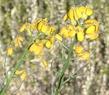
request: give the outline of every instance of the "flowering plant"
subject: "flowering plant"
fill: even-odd
[[[19,61],[18,62],[15,66],[15,67],[12,71],[10,77],[9,75],[6,81],[6,84],[3,89],[1,93],[4,93],[12,78],[14,74],[18,76],[20,76],[21,80],[26,80],[27,76],[28,76],[25,70],[20,70],[20,68],[19,68],[23,61],[23,60],[27,54],[34,55],[34,56],[42,65],[45,69],[49,68],[49,61],[46,57],[46,52],[52,52],[56,49],[57,45],[58,44],[62,46],[66,49],[67,53],[67,57],[64,56],[63,63],[64,63],[62,68],[59,71],[57,76],[57,80],[56,89],[54,89],[54,94],[56,95],[60,92],[61,88],[65,83],[69,81],[69,79],[64,81],[64,74],[67,69],[69,66],[70,60],[72,57],[76,57],[80,60],[87,62],[91,61],[90,60],[90,54],[91,50],[85,48],[84,46],[84,42],[87,42],[97,40],[99,37],[99,23],[96,19],[92,18],[92,17],[94,13],[93,9],[87,6],[76,6],[78,7],[73,7],[64,15],[63,19],[65,22],[60,29],[56,29],[56,26],[50,23],[47,18],[41,18],[37,19],[32,22],[31,23],[27,22],[22,25],[19,30],[19,36],[18,34],[16,37],[13,43],[15,47],[14,48],[10,46],[11,47],[7,48],[7,54],[8,56],[12,56],[14,52],[15,49],[23,46],[25,38],[21,36],[20,35],[21,34],[25,32],[27,32],[29,37],[30,42]]]

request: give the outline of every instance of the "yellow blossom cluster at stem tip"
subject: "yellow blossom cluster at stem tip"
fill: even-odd
[[[70,27],[73,27],[69,29],[69,25],[66,25],[61,28],[59,33],[62,37],[67,38],[74,38],[77,40],[77,44],[78,43],[82,42],[81,43],[88,39],[89,40],[96,40],[99,36],[99,23],[96,19],[92,19],[89,17],[93,16],[94,12],[93,9],[87,6],[79,6],[75,7],[72,7],[65,15],[63,19],[65,20],[63,21],[70,20],[71,24],[70,23]],[[75,50],[76,55],[82,59],[83,60],[88,60],[90,56],[90,54],[87,50],[86,52],[82,46],[79,46],[77,45],[74,50]]]
[[[21,26],[20,31],[20,32],[27,31],[31,34],[30,31],[36,31],[44,33],[46,35],[52,35],[55,31],[55,27],[53,25],[49,24],[47,18],[44,19],[40,18],[41,19],[37,19],[31,23],[26,23]]]
[[[53,45],[56,37],[55,36],[54,34],[56,30],[54,26],[55,25],[53,25],[49,23],[47,18],[41,19],[43,18],[38,18],[40,19],[37,19],[31,23],[27,23],[27,22],[21,26],[20,30],[19,31],[21,32],[26,31],[30,33],[28,34],[32,34],[32,31],[36,31],[38,35],[39,33],[44,36],[43,37],[43,38],[40,39],[40,36],[38,40],[37,38],[36,41],[30,45],[32,46],[29,47],[29,51],[33,53],[37,56],[41,58],[43,58],[44,51],[44,48],[48,48],[48,49],[52,48]],[[45,66],[45,62],[47,65],[47,63],[46,60],[42,59],[45,61],[41,62],[41,64],[42,62],[45,67],[48,65]]]
[[[61,31],[57,34],[63,38],[74,38],[75,37],[76,38],[78,42],[82,42],[86,39],[92,40],[96,40],[99,36],[99,23],[94,19],[87,19],[89,20],[85,20],[83,24],[84,25],[78,25],[80,24],[75,25],[75,26],[70,24],[62,27],[60,30]]]
[[[82,6],[78,7],[72,7],[64,17],[64,19],[65,21],[69,19],[71,22],[71,24],[63,26],[60,30],[59,35],[60,35],[65,38],[69,38],[76,37],[79,42],[81,42],[85,40],[85,39],[94,40],[98,38],[99,36],[99,25],[98,21],[94,19],[90,19],[90,16],[92,16],[94,12],[93,11],[92,9],[87,6],[85,7],[86,6]],[[74,23],[76,24],[73,24]]]
[[[67,14],[66,13],[63,19],[65,20],[70,19],[72,23],[72,24],[76,24],[76,21],[80,19],[87,19],[87,17],[92,15],[93,14],[93,10],[87,6],[81,6],[77,7],[73,7],[69,10]]]
[[[50,39],[37,40],[35,41],[37,42],[35,42],[30,46],[29,51],[34,53],[34,54],[39,56],[42,55],[43,55],[44,49],[44,47],[50,49],[53,45],[55,40],[53,35],[52,37],[48,38]]]
[[[33,54],[39,57],[40,60],[41,58],[41,61],[40,61],[43,66],[43,67],[47,68],[48,66],[48,62],[44,59],[43,58],[44,52],[44,48],[48,48],[49,49],[53,46],[54,42],[54,36],[52,37],[48,38],[50,39],[36,40],[36,42],[35,42],[30,46],[29,51],[33,53],[35,53]]]

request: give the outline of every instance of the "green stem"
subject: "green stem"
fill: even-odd
[[[64,65],[59,75],[59,80],[57,85],[56,90],[54,94],[54,95],[58,95],[58,94],[60,91],[60,89],[62,85],[64,77],[64,74],[68,67],[69,67],[69,65],[70,61],[69,63],[70,55],[70,51],[68,51],[69,53],[68,54],[68,58],[65,60],[64,58],[63,62],[64,60]]]
[[[69,78],[64,81],[62,85],[66,84],[66,83],[75,77],[79,71],[80,71],[89,64],[85,64],[85,65],[79,68],[79,69],[69,76]]]
[[[4,83],[6,83],[2,89],[1,88],[0,95],[5,95],[7,89],[14,75],[15,71],[19,68],[21,64],[23,64],[25,56],[26,54],[27,56],[28,50],[29,49],[25,49],[24,53],[23,54],[17,63],[14,68],[11,72],[11,74],[6,76],[6,82]]]

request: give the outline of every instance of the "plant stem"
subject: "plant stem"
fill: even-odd
[[[19,68],[21,64],[23,64],[25,56],[26,54],[27,56],[28,50],[29,49],[25,49],[24,53],[22,55],[17,63],[14,68],[11,72],[11,74],[6,76],[6,82],[4,83],[6,83],[2,89],[1,88],[0,95],[5,95],[7,89],[14,75],[15,71]]]
[[[58,95],[58,94],[60,91],[60,89],[62,85],[64,77],[64,74],[67,69],[69,66],[70,61],[69,63],[71,51],[69,49],[68,51],[68,57],[65,61],[65,59],[63,59],[64,65],[59,75],[59,80],[57,85],[56,90],[54,94],[54,95]]]
[[[69,76],[69,78],[64,81],[62,85],[64,85],[65,84],[76,76],[78,72],[88,65],[89,64],[85,64],[85,65],[79,68],[79,69]]]

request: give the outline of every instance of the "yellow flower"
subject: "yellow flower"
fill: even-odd
[[[59,34],[65,38],[68,38],[68,31],[66,26],[64,27],[62,27]]]
[[[69,13],[65,14],[64,19],[63,17],[64,21],[68,19],[70,19],[72,24],[75,25],[76,23],[76,19],[77,21],[80,17],[81,16],[77,13],[81,13],[79,12],[78,11],[76,7],[72,7],[68,12]]]
[[[42,24],[42,25],[40,29],[41,32],[46,33],[47,32],[49,28],[48,24]],[[41,21],[39,24],[40,26]]]
[[[90,20],[86,20],[85,23],[86,27],[88,28],[93,25],[94,27],[95,25],[95,32],[98,32],[99,28],[99,24],[97,20],[93,19],[88,19]]]
[[[65,22],[68,18],[67,14],[65,14],[63,18],[63,19]]]
[[[23,41],[23,37],[19,36],[17,36],[14,41],[15,45],[15,47],[21,47],[23,45],[21,44]]]
[[[33,29],[32,28],[31,24],[26,22],[26,23],[22,25],[19,31],[22,32],[29,30],[29,31]]]
[[[42,26],[45,24],[44,21],[40,21],[37,26],[37,30],[40,31],[41,31]]]
[[[26,23],[21,26],[19,31],[21,32],[25,31],[27,27],[27,23]]]
[[[86,18],[87,16],[85,13],[86,8],[84,6],[80,6],[78,9],[78,10],[80,13],[80,17],[82,18]]]
[[[26,72],[22,72],[24,73],[19,77],[23,80],[25,80],[27,76],[27,73]]]
[[[50,25],[49,26],[49,30],[48,28],[47,34],[50,35],[54,33],[56,31],[54,26]]]
[[[87,51],[84,52],[80,54],[82,55],[79,56],[81,60],[89,60],[90,56],[90,53]]]
[[[87,17],[92,15],[93,14],[93,10],[87,6],[86,7],[84,6],[80,6],[82,7],[78,7],[80,8],[78,9],[80,13],[80,17],[83,19],[86,19]]]
[[[89,52],[84,50],[83,46],[79,45],[78,45],[74,47],[75,52],[78,57],[82,60],[89,60],[90,56],[90,53]]]
[[[40,19],[36,19],[36,20],[32,22],[33,27],[34,25],[34,30],[38,30],[37,29],[38,24],[42,21],[42,18],[38,18]],[[47,20],[47,19],[46,18],[46,20]]]
[[[13,52],[13,48],[9,47],[8,49],[7,47],[7,54],[8,56],[12,56]]]
[[[73,7],[69,10],[67,14],[65,14],[64,18],[63,16],[64,21],[68,19],[70,19],[73,25],[74,24],[75,26],[76,22],[77,21],[80,19],[86,19],[87,17],[92,15],[93,14],[93,10],[87,6],[85,7],[86,6],[81,6],[79,7]]]
[[[36,55],[42,55],[43,53],[43,49],[44,47],[42,42],[38,42],[40,43],[34,43],[30,46],[29,51],[34,53]]]
[[[85,37],[85,35],[83,29],[79,26],[77,26],[76,30],[77,28],[77,40],[81,42],[84,41]]]
[[[83,42],[85,38],[84,33],[83,31],[79,31],[78,33],[77,31],[77,37],[78,41],[82,42],[82,40]]]
[[[44,19],[38,19],[36,22],[36,26],[39,31],[41,31],[42,25],[44,25],[48,24],[48,19],[46,18]]]
[[[28,35],[31,35],[31,31],[38,30],[40,32],[42,32],[47,35],[51,35],[54,31],[55,33],[55,27],[54,26],[49,24],[47,18],[43,19],[39,18],[41,19],[38,19],[31,23],[26,23],[22,25],[19,31],[21,32],[26,31],[30,34]]]
[[[22,81],[25,80],[26,80],[27,76],[27,74],[25,70],[16,70],[15,74],[19,76],[20,76],[20,77]]]
[[[37,24],[37,30],[41,32],[42,32],[47,35],[51,35],[55,30],[55,27],[49,24],[47,19],[41,19]]]
[[[55,38],[54,40],[54,36],[50,37],[47,41],[46,39],[45,45],[47,48],[51,48],[53,46]]]
[[[75,36],[76,33],[75,28],[74,26],[70,25],[67,26],[69,31],[68,34],[68,36],[71,38]]]
[[[62,36],[58,34],[56,34],[55,37],[58,41],[62,41]]]
[[[78,45],[74,47],[75,53],[78,54],[82,53],[84,50],[83,46],[79,45]]]
[[[93,14],[93,10],[91,8],[87,7],[86,8],[86,15],[91,16]]]
[[[78,6],[78,13],[80,18],[82,18],[86,17],[85,12],[84,14],[85,10],[85,7],[84,6],[80,6],[79,8]]]
[[[85,21],[86,26],[95,25],[99,24],[97,20],[93,19],[89,19]]]
[[[68,17],[71,21],[74,26],[76,23],[76,21],[74,15],[74,8],[71,8],[68,13],[68,15],[67,13]]]
[[[71,38],[75,36],[76,32],[74,26],[70,25],[69,25],[62,27],[59,34],[63,37],[66,38]]]
[[[93,33],[91,34],[87,34],[87,38],[91,39],[89,40],[94,40],[98,38],[99,36],[99,34],[97,33]]]
[[[35,30],[35,28],[34,24],[28,23],[26,23],[22,25],[19,31],[22,32],[27,31],[29,35],[31,35],[31,31]]]
[[[99,36],[98,30],[99,26],[99,24],[96,20],[92,19],[88,19],[90,20],[86,20],[85,23],[87,28],[85,32],[86,32],[87,39],[88,37],[90,40],[94,40],[98,38]]]
[[[51,48],[52,47],[52,43],[48,40],[47,40],[45,45],[46,45],[47,48]]]
[[[96,32],[96,27],[94,25],[90,25],[92,26],[89,26],[85,32],[87,33],[85,34],[91,34]]]
[[[22,74],[24,70],[16,70],[15,74],[17,75]]]

